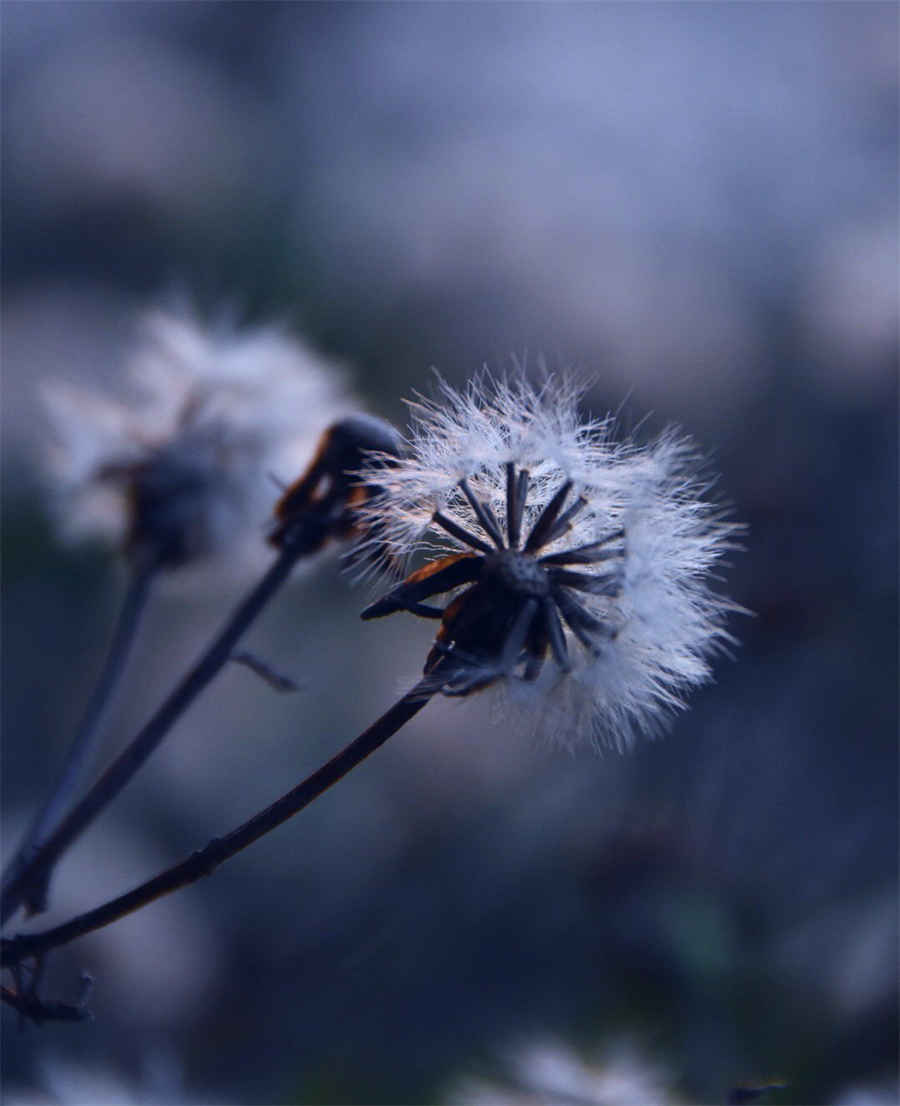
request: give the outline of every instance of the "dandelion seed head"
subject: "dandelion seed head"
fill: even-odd
[[[730,639],[724,624],[733,605],[710,589],[710,574],[737,532],[711,498],[701,462],[689,440],[672,429],[647,447],[616,438],[613,419],[583,419],[579,413],[580,389],[567,378],[548,377],[537,387],[520,377],[494,379],[484,372],[460,392],[441,380],[436,399],[413,402],[408,455],[378,473],[383,496],[369,508],[383,517],[386,539],[399,562],[422,549],[429,561],[363,613],[368,618],[404,610],[441,622],[425,668],[443,694],[464,695],[489,687],[501,693],[503,713],[567,745],[582,738],[623,748],[639,733],[656,733],[690,690],[711,678],[710,657]]]
[[[276,326],[217,333],[190,319],[153,311],[144,318],[141,339],[127,366],[128,398],[105,397],[61,382],[47,382],[42,390],[56,440],[48,456],[64,532],[71,537],[91,535],[109,539],[133,552],[148,555],[172,568],[226,554],[232,563],[253,560],[248,554],[263,547],[264,526],[279,492],[273,478],[289,478],[309,459],[321,428],[349,409],[340,372]]]

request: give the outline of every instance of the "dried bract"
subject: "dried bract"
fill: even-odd
[[[438,401],[415,401],[409,456],[369,476],[382,485],[383,495],[366,509],[386,520],[387,537],[396,557],[423,546],[433,558],[363,613],[365,619],[405,610],[441,623],[425,667],[445,695],[464,695],[493,685],[508,692],[504,708],[520,705],[529,719],[567,744],[583,736],[623,746],[639,731],[653,731],[691,688],[710,678],[709,657],[728,637],[723,622],[732,605],[710,589],[708,577],[737,530],[707,498],[694,451],[687,440],[670,431],[648,447],[614,440],[611,419],[581,421],[578,412],[579,391],[568,381],[550,379],[538,390],[522,379],[495,381],[485,374],[460,393],[442,382]],[[439,594],[449,597],[444,606],[427,602]]]

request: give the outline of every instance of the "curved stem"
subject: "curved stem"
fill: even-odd
[[[275,802],[223,837],[215,839],[183,861],[127,893],[52,929],[3,940],[0,964],[11,967],[26,958],[40,956],[45,952],[105,926],[182,887],[198,880],[303,809],[383,744],[427,704],[438,687],[433,675],[422,680],[364,732],[324,765]]]
[[[47,838],[73,794],[94,749],[99,727],[124,669],[137,633],[158,565],[154,560],[147,559],[135,564],[113,635],[101,672],[65,757],[61,773],[4,874],[4,887],[20,873]],[[52,863],[44,869],[39,880],[32,883],[24,900],[30,913],[37,913],[45,909],[47,889],[52,872]]]
[[[25,899],[42,876],[103,809],[115,798],[158,746],[174,724],[229,659],[235,645],[288,577],[296,561],[306,550],[299,536],[296,541],[286,544],[260,581],[238,606],[231,617],[211,644],[142,729],[20,870],[13,874],[4,888],[0,921],[5,922]]]

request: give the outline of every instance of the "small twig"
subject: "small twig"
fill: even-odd
[[[770,1092],[785,1089],[790,1085],[786,1082],[779,1080],[771,1082],[748,1086],[739,1086],[732,1089],[729,1093],[727,1100],[728,1106],[744,1106],[744,1104],[756,1103]]]
[[[129,892],[61,925],[39,933],[18,935],[0,942],[0,963],[9,968],[26,958],[41,955],[45,952],[105,926],[180,888],[196,881],[302,810],[385,742],[424,707],[439,686],[433,673],[421,681],[364,732],[324,765],[271,805],[223,837],[214,839],[185,860]]]
[[[239,651],[232,654],[230,660],[246,667],[258,676],[274,690],[280,693],[291,693],[299,691],[299,685],[287,676],[277,671],[266,662],[249,651]]]
[[[135,564],[103,667],[72,741],[67,751],[60,776],[4,873],[4,886],[11,883],[35,855],[48,836],[74,792],[93,751],[100,725],[124,669],[138,630],[158,565],[155,560],[148,559]],[[48,888],[53,866],[51,862],[28,886],[24,901],[29,913],[38,913],[45,909]]]
[[[19,1013],[20,1017],[29,1019],[37,1024],[41,1024],[46,1021],[76,1021],[93,1020],[93,1015],[87,1006],[94,981],[86,972],[81,975],[81,993],[77,1002],[73,1004],[54,1000],[41,1000],[32,989],[26,992],[19,989],[14,990],[5,986],[0,989],[2,1000]]]
[[[133,740],[108,768],[89,791],[18,871],[11,873],[3,889],[3,901],[0,921],[5,922],[39,883],[43,875],[82,832],[127,784],[161,742],[171,728],[228,660],[236,644],[289,576],[296,561],[306,553],[302,534],[298,533],[295,540],[286,544],[263,577],[239,605],[215,639]]]

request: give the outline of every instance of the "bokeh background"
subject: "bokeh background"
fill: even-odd
[[[469,708],[437,701],[334,792],[204,883],[57,954],[50,979],[56,996],[73,997],[82,967],[97,977],[93,1024],[25,1029],[3,1010],[7,1102],[403,1103],[448,1101],[462,1077],[501,1070],[509,1050],[553,1039],[585,1057],[623,1041],[661,1068],[684,1102],[721,1102],[735,1085],[783,1078],[770,1103],[871,1103],[897,1100],[897,575],[898,11],[895,4],[567,4],[19,3],[3,4],[3,853],[8,856],[52,774],[101,658],[126,577],[114,549],[64,545],[53,526],[41,470],[48,432],[36,386],[51,376],[114,388],[144,309],[187,297],[201,314],[229,310],[251,323],[279,319],[346,367],[363,406],[402,423],[402,396],[427,386],[430,365],[458,384],[484,363],[507,366],[511,355],[591,373],[593,410],[615,409],[648,434],[675,420],[710,454],[748,537],[727,573],[728,591],[754,614],[734,624],[741,645],[665,737],[625,756],[540,749]],[[267,803],[368,724],[417,674],[433,627],[410,618],[362,625],[357,616],[367,599],[327,556],[295,580],[247,642],[303,684],[298,695],[280,698],[241,668],[226,672],[60,868],[50,919],[61,919],[149,876]],[[241,593],[242,584],[202,586],[157,595],[108,730],[105,757],[146,717]]]

